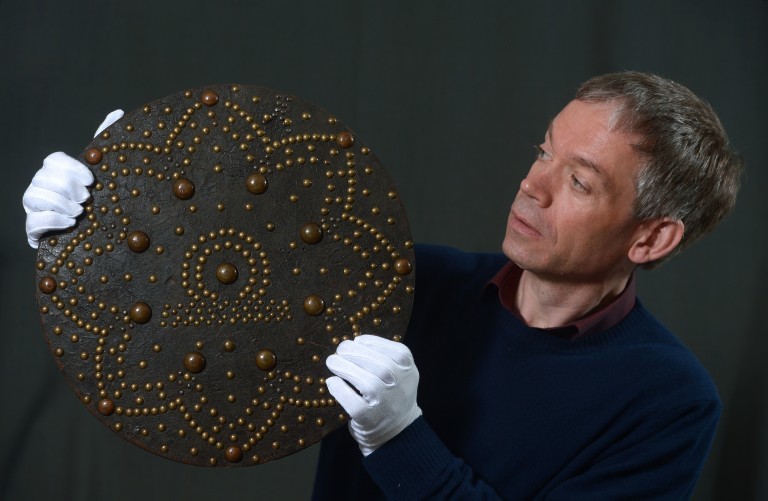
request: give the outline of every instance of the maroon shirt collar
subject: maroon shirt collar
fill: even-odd
[[[631,311],[635,304],[636,294],[635,277],[633,273],[627,285],[620,295],[606,306],[566,325],[552,328],[541,329],[551,334],[569,339],[575,339],[595,333],[603,332],[619,323]],[[500,303],[522,321],[515,305],[515,297],[522,270],[513,263],[509,262],[489,281],[498,287]]]

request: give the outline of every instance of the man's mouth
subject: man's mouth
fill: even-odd
[[[509,225],[516,232],[525,236],[541,238],[542,234],[526,219],[513,210],[510,212]]]

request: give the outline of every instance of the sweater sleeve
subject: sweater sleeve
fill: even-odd
[[[475,478],[473,471],[466,463],[449,451],[422,416],[391,440],[364,459],[363,464],[369,474],[381,489],[388,499],[408,500],[413,499],[457,499],[489,500],[502,499],[493,488],[480,479]]]

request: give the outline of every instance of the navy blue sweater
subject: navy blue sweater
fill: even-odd
[[[315,483],[314,499],[603,499],[680,499],[690,497],[714,435],[721,407],[715,387],[695,357],[639,303],[612,329],[572,341],[556,337],[525,325],[501,306],[496,288],[487,282],[507,262],[503,255],[466,253],[441,247],[421,246],[417,248],[417,282],[414,309],[405,342],[411,349],[421,376],[417,397],[424,416],[365,459],[344,426],[323,440]]]

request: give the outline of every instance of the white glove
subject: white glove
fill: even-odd
[[[77,160],[61,152],[54,152],[44,160],[42,168],[35,174],[30,185],[24,193],[22,203],[27,214],[26,229],[29,246],[37,249],[42,235],[52,230],[69,228],[74,225],[76,217],[82,213],[83,209],[82,205],[90,196],[87,186],[93,183],[94,179],[89,169]],[[95,136],[124,115],[122,110],[115,110],[108,115],[96,131]]]
[[[95,137],[105,129],[111,125],[122,117],[124,113],[120,108],[109,113],[106,117],[102,123],[97,129],[93,137]]]
[[[358,443],[361,451],[366,456],[397,435],[423,413],[416,403],[419,374],[410,351],[404,344],[371,335],[360,335],[352,341],[344,341],[339,345],[335,354],[328,357],[326,364],[335,375],[325,380],[329,391],[350,416],[349,429],[351,434]]]

